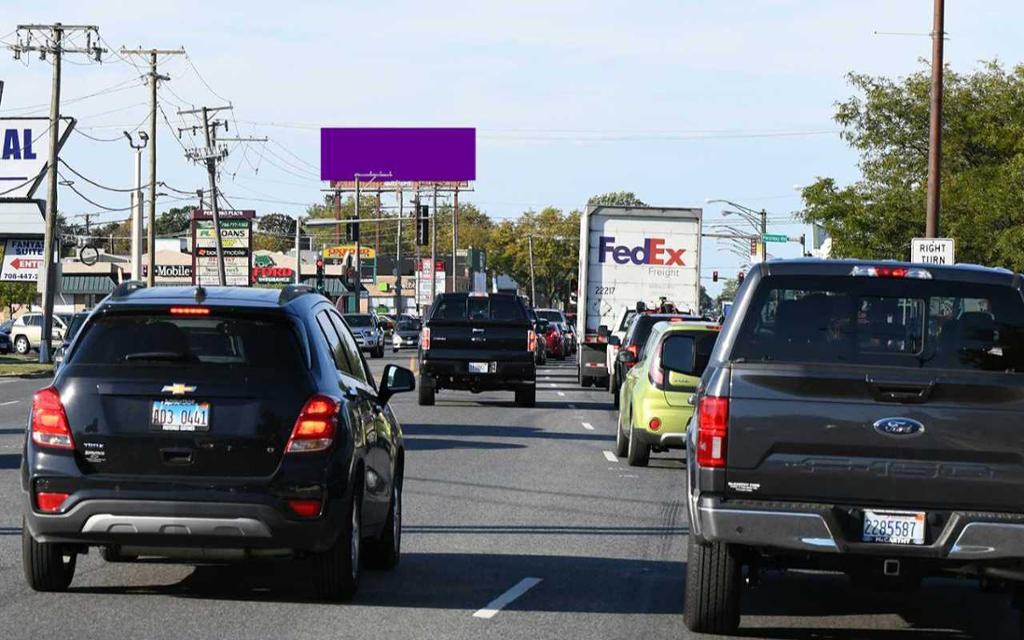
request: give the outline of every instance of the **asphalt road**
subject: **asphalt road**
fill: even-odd
[[[654,455],[650,469],[634,469],[605,457],[613,449],[614,423],[606,392],[577,387],[573,365],[557,363],[542,370],[537,409],[516,409],[509,393],[440,392],[436,407],[416,407],[414,393],[394,400],[408,445],[403,556],[399,567],[391,573],[367,572],[356,601],[346,606],[318,603],[301,563],[195,566],[164,564],[105,564],[95,552],[82,558],[69,594],[36,594],[23,584],[20,554],[20,450],[31,393],[46,380],[0,379],[0,638],[267,638],[620,639],[687,638],[682,622],[687,526],[683,466],[680,453]],[[855,591],[842,576],[772,573],[744,596],[743,638],[1007,638],[1017,627],[1007,596],[981,593],[970,583],[947,580],[929,581],[918,594]],[[490,604],[511,589],[521,594],[502,608]],[[409,354],[372,362],[377,372],[385,362],[410,363]]]

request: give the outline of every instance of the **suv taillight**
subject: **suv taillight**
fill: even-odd
[[[705,467],[720,468],[725,466],[728,425],[729,401],[728,397],[704,396],[700,400],[698,409],[699,413],[696,456],[699,465]]]
[[[421,332],[420,341],[420,345],[423,350],[429,350],[431,341],[430,332],[430,327],[424,327]]]
[[[54,387],[47,387],[36,392],[33,397],[31,417],[31,437],[33,442],[43,447],[61,449],[74,449],[74,444],[65,411],[58,392]]]
[[[339,403],[334,399],[317,393],[308,399],[296,421],[291,435],[286,446],[286,453],[297,453],[321,451],[326,449],[332,444],[336,430],[339,411]]]
[[[528,346],[527,349],[530,353],[536,351],[537,347],[537,337],[536,333],[532,330],[528,330],[527,338],[527,342]]]
[[[659,345],[654,351],[649,371],[649,379],[652,385],[658,389],[664,389],[664,379],[665,375],[661,363],[661,346]]]

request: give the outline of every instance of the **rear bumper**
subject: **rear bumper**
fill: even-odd
[[[760,549],[899,558],[914,558],[977,564],[1024,561],[1024,514],[969,512],[946,512],[943,518],[927,525],[925,544],[920,546],[867,543],[860,541],[858,528],[850,520],[851,508],[832,505],[783,503],[748,501],[728,501],[704,496],[697,501],[700,537],[707,541],[717,541]]]
[[[424,358],[420,363],[420,372],[433,378],[437,386],[452,389],[485,390],[509,390],[526,383],[534,383],[536,375],[536,366],[533,353],[523,351],[523,362],[492,361],[494,369],[486,373],[468,373],[468,361]]]
[[[253,503],[94,499],[79,501],[64,514],[42,514],[26,509],[26,527],[38,541],[94,546],[110,545],[181,548],[258,549],[282,549],[313,552],[325,550],[333,544],[342,526],[341,509],[327,503],[320,517],[308,519],[293,517],[270,505]]]
[[[669,405],[665,400],[665,393],[661,391],[644,393],[644,397],[635,402],[634,427],[642,442],[648,445],[669,448],[685,448],[685,442],[688,424],[693,414],[693,409],[691,405],[679,406]],[[651,430],[648,425],[655,417],[662,423],[657,431]]]

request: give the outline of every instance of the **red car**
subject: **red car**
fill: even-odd
[[[550,323],[544,334],[544,340],[548,355],[560,360],[564,360],[567,354],[567,350],[565,346],[565,339],[560,328],[554,323]]]

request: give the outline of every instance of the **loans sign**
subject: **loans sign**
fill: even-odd
[[[911,252],[911,263],[941,265],[955,265],[955,240],[951,238],[913,238]]]
[[[224,260],[226,286],[249,286],[251,281],[251,233],[252,221],[255,217],[255,210],[238,211],[228,210],[219,212],[222,253]],[[194,284],[218,285],[218,266],[216,246],[216,236],[212,213],[195,209],[192,226],[193,236]]]

